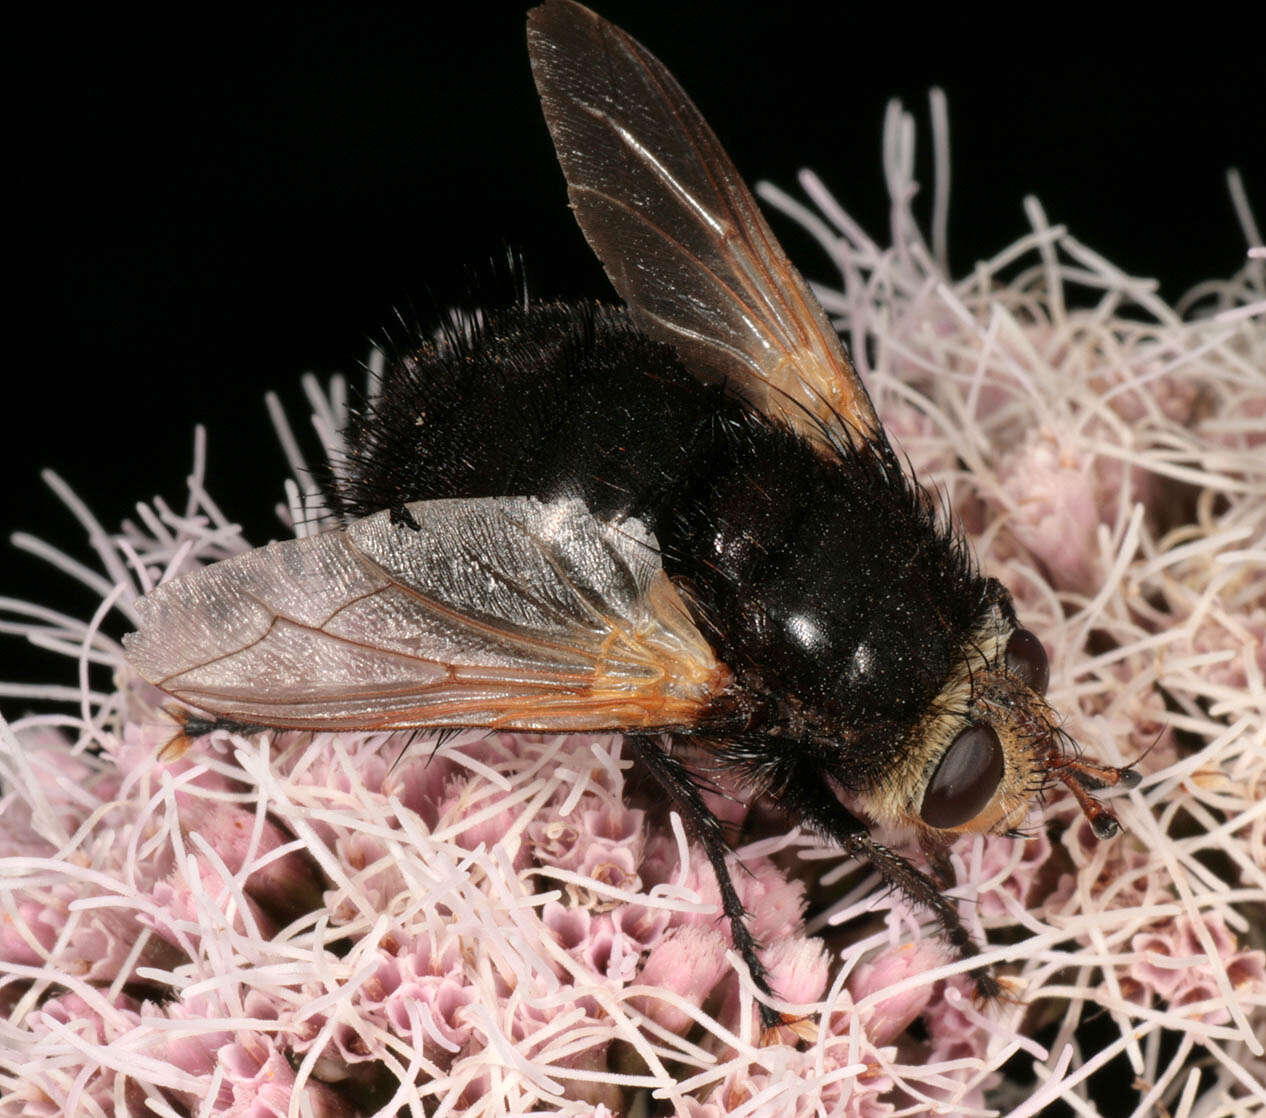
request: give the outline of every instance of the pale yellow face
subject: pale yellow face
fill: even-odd
[[[1052,747],[1052,736],[1055,730],[1054,714],[1042,697],[1006,671],[977,673],[971,707],[974,717],[994,730],[1002,758],[1002,772],[994,790],[978,813],[958,824],[934,828],[949,834],[974,833],[1003,833],[1019,826],[1045,782],[1045,770],[1042,759]],[[920,799],[918,824],[929,826],[923,817],[927,796],[932,792],[937,770],[936,766],[928,776]]]

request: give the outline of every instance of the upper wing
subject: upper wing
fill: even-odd
[[[555,731],[683,726],[691,724],[728,679],[660,565],[653,539],[637,521],[604,525],[575,500],[544,503],[528,498],[424,501],[407,506],[419,530],[393,524],[385,511],[317,536],[271,544],[159,586],[141,602],[141,628],[125,640],[128,657],[141,676],[191,706],[241,722],[288,728],[379,729],[456,726]]]
[[[651,336],[672,343],[695,374],[724,380],[766,414],[781,418],[818,443],[841,437],[854,441],[877,434],[880,427],[869,397],[815,297],[783,251],[715,135],[668,70],[632,37],[572,0],[549,0],[528,15],[528,45],[535,80],[578,223],[638,325]]]

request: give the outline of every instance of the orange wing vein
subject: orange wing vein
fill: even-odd
[[[529,498],[423,501],[407,506],[419,530],[393,524],[385,511],[311,538],[274,543],[159,586],[141,602],[141,629],[125,640],[128,658],[141,676],[191,707],[242,722],[287,728],[348,729],[479,727],[542,731],[671,728],[691,725],[729,680],[661,567],[654,541],[638,521],[602,524],[577,501],[540,502]]]
[[[725,382],[760,410],[793,426],[819,445],[873,436],[880,428],[870,399],[818,302],[773,235],[748,189],[703,117],[665,67],[628,34],[572,0],[552,0],[528,13],[528,42],[534,76],[577,220],[638,325],[649,335],[672,344],[695,375]]]

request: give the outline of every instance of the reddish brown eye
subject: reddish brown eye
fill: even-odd
[[[1026,685],[1039,694],[1045,694],[1049,681],[1049,662],[1044,648],[1040,640],[1031,631],[1022,628],[1016,630],[1009,639],[1006,650],[1006,665],[1008,670],[1019,677]]]
[[[969,727],[958,735],[943,756],[925,793],[920,812],[923,821],[932,827],[943,828],[956,827],[976,817],[992,798],[1002,778],[1004,765],[1003,754],[997,734],[991,726],[981,723]]]

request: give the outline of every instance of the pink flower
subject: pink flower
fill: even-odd
[[[580,862],[577,872],[601,884],[627,892],[638,892],[641,887],[641,881],[637,873],[637,862],[633,850],[604,843],[594,843],[587,848]],[[594,904],[605,904],[595,898]]]
[[[580,825],[573,817],[535,820],[525,830],[532,846],[533,854],[538,863],[570,870],[577,870],[585,849]]]
[[[767,970],[771,985],[781,1001],[810,1007],[822,998],[829,980],[829,963],[822,941],[799,936],[773,941],[758,953]],[[738,984],[730,981],[727,985],[718,1019],[734,1028],[739,1020],[741,997]],[[777,1041],[795,1045],[798,1033],[795,1025],[789,1025],[778,1030]],[[757,1008],[752,1006],[752,1035],[759,1036],[761,1031]]]
[[[1039,879],[1052,850],[1046,830],[1041,828],[1035,834],[1021,838],[998,836],[984,836],[981,840],[981,853],[979,875],[980,881],[993,881],[1000,874],[1005,874],[994,888],[980,892],[978,900],[978,911],[983,920],[1007,918],[1017,909],[1026,908],[1039,886]],[[974,858],[971,850],[964,845],[962,856],[970,861]],[[1010,905],[1003,899],[1003,894],[1011,899]]]
[[[719,930],[688,925],[672,929],[652,947],[636,980],[638,985],[652,986],[670,993],[699,1009],[718,991],[723,979],[731,974],[726,958],[727,940]],[[667,1000],[649,995],[640,995],[632,1000],[633,1005],[671,1032],[684,1032],[692,1026],[692,1019],[686,1012]]]
[[[208,911],[215,913],[215,920],[224,912],[224,923],[241,934],[246,930],[246,913],[254,928],[264,935],[272,935],[274,924],[255,901],[243,893],[239,899],[219,868],[203,857],[196,857],[166,880],[155,884],[151,896],[163,914],[158,919],[141,916],[142,922],[149,924],[173,946],[181,946],[181,937],[175,926],[183,922],[197,927]],[[196,876],[194,880],[189,880],[188,873],[191,868]],[[231,907],[235,910],[230,920],[228,915]]]
[[[1209,954],[1195,925],[1184,916],[1168,920],[1132,938],[1131,947],[1138,957],[1129,969],[1129,975],[1138,984],[1141,994],[1146,993],[1176,1008],[1206,1002],[1212,1006],[1199,1016],[1210,1024],[1225,1024],[1231,1019],[1218,978],[1219,970],[1225,974],[1228,986],[1239,993],[1257,997],[1266,992],[1266,953],[1255,950],[1240,951],[1235,938],[1218,915],[1209,913],[1199,922],[1214,951]]]
[[[437,829],[451,828],[456,844],[472,851],[480,846],[491,848],[502,842],[518,818],[518,809],[507,794],[495,788],[489,788],[482,779],[461,776],[452,778],[445,789],[445,801],[441,804]],[[530,864],[531,855],[528,845],[520,840],[512,847],[512,859],[515,870],[522,870]]]
[[[151,1050],[148,1055],[209,1084],[221,1051],[234,1040],[231,1031],[207,1026],[209,1022],[226,1015],[224,1006],[205,998],[197,998],[189,1001],[171,1002],[162,1006],[149,1002],[142,1003],[140,1010],[142,1022],[163,1021],[189,1022],[188,1032],[164,1029],[159,1032],[161,1039]],[[232,1102],[232,1090],[226,1085],[222,1085],[215,1106],[225,1110]],[[205,1095],[204,1090],[200,1092],[175,1092],[189,1103],[201,1102]]]
[[[775,942],[797,931],[801,924],[804,905],[804,887],[801,882],[787,879],[774,863],[766,858],[746,858],[741,861],[732,855],[726,859],[743,908],[750,914],[750,929],[757,942]],[[714,913],[681,914],[675,922],[718,927],[730,939],[728,924],[721,914],[721,898],[715,875],[701,851],[692,844],[690,865],[683,881],[684,885],[698,893],[702,902],[712,908]]]
[[[222,1049],[218,1059],[233,1099],[225,1113],[228,1118],[287,1118],[291,1111],[291,1101],[296,1085],[295,1073],[277,1038],[254,1032],[241,1035],[239,1041]],[[337,1092],[324,1083],[310,1079],[303,1086],[305,1109],[318,1118],[335,1118],[346,1113],[346,1105]]]
[[[384,1001],[384,1012],[387,1023],[398,1037],[421,1041],[423,1051],[441,1066],[446,1066],[453,1056],[470,1038],[472,1026],[465,1009],[476,1001],[476,993],[461,976],[444,976],[424,975],[407,978]],[[420,1022],[422,1036],[418,1039],[415,1019]]]
[[[939,940],[923,940],[884,951],[873,961],[861,964],[853,973],[847,985],[855,1002],[859,1002],[909,977],[943,965],[950,958],[947,948]],[[881,1000],[866,1011],[865,1024],[867,1034],[876,1047],[891,1044],[924,1012],[933,998],[934,983],[925,983]]]
[[[38,966],[49,956],[65,919],[65,914],[33,898],[18,897],[0,917],[0,960],[25,966]]]
[[[643,950],[650,948],[659,942],[671,918],[669,912],[659,907],[652,907],[635,903],[620,904],[612,913],[612,919],[615,926],[630,942]]]
[[[31,1041],[31,1055],[18,1076],[6,1075],[8,1096],[0,1101],[0,1109],[7,1104],[21,1107],[15,1113],[32,1118],[60,1118],[75,1109],[87,1109],[91,1102],[102,1113],[112,1113],[113,1101],[120,1088],[127,1103],[141,1113],[145,1097],[139,1085],[130,1083],[103,1060],[96,1050],[124,1032],[138,1019],[132,999],[125,997],[115,998],[110,1012],[105,1014],[76,994],[65,994],[50,999],[29,1015],[24,1024]],[[74,1047],[84,1051],[78,1082],[69,1081],[55,1060],[51,1065],[43,1065],[36,1055],[43,1045],[61,1046],[67,1032],[75,1038]]]
[[[577,1021],[566,1039],[560,1037],[554,1025],[555,1013],[524,1003],[514,1009],[509,1036],[520,1043],[520,1049],[526,1057],[567,1085],[567,1098],[591,1105],[599,1112],[605,1110],[618,1112],[622,1109],[623,1093],[616,1083],[584,1075],[574,1078],[567,1075],[570,1070],[585,1073],[601,1072],[608,1069],[611,1040],[608,1021],[591,1011]]]
[[[1062,446],[1056,432],[1036,431],[1027,444],[1010,454],[998,471],[1007,479],[1008,526],[1019,543],[1041,562],[1053,585],[1060,588],[1083,591],[1090,589],[1098,572],[1098,550],[1096,535],[1102,515],[1096,495],[1093,460],[1074,449]]]

